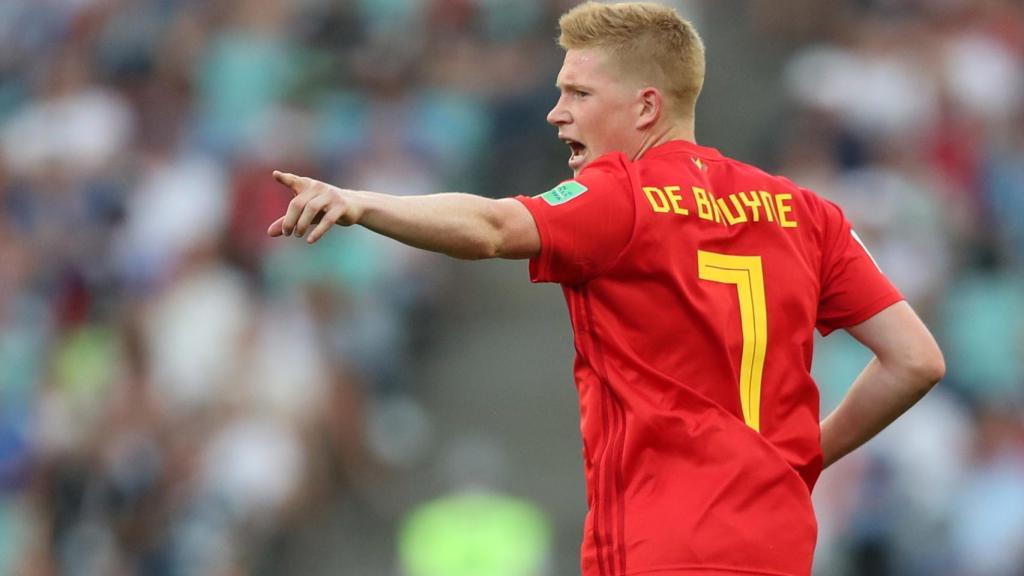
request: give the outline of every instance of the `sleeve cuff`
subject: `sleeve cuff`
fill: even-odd
[[[890,306],[904,300],[904,298],[898,290],[893,289],[879,297],[866,306],[856,312],[828,325],[819,324],[817,327],[819,332],[822,336],[826,336],[835,330],[854,326],[869,319]]]
[[[541,208],[537,205],[538,199],[522,196],[516,196],[515,199],[525,206],[532,216],[540,237],[541,248],[539,254],[529,260],[530,282],[538,283],[551,281],[549,252],[548,247],[550,243],[550,231],[548,225],[541,212]]]

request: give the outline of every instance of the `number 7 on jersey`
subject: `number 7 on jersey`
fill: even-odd
[[[745,423],[756,431],[760,431],[760,407],[763,370],[767,347],[767,312],[761,256],[738,256],[698,250],[698,277],[703,280],[735,285],[739,304],[743,343],[740,366],[739,387],[741,406]]]

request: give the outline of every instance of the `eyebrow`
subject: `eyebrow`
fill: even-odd
[[[591,91],[592,89],[588,87],[571,82],[560,83],[556,81],[555,83],[555,87],[561,90],[574,90]]]

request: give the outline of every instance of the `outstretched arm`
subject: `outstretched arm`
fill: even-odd
[[[292,190],[294,196],[284,216],[272,223],[268,229],[269,236],[305,236],[308,243],[316,242],[335,224],[346,226],[357,224],[409,245],[463,259],[504,258],[531,258],[540,252],[540,238],[533,218],[525,206],[513,199],[491,199],[462,193],[450,193],[421,196],[395,196],[372,192],[342,189],[313,179],[275,171],[275,179]]]
[[[875,357],[858,377],[841,403],[821,424],[821,444],[823,455],[823,465],[827,467],[877,434],[920,399],[943,377],[945,369],[943,357],[932,335],[907,303],[902,301],[887,308],[861,324],[847,329],[849,333],[875,353]]]

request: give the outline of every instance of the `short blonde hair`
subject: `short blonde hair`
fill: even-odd
[[[560,35],[558,41],[565,50],[598,48],[606,50],[618,70],[641,82],[660,89],[665,93],[668,107],[677,114],[692,117],[704,81],[705,67],[704,45],[694,26],[669,7],[647,2],[632,2],[608,4],[590,1],[573,8],[559,18]]]

